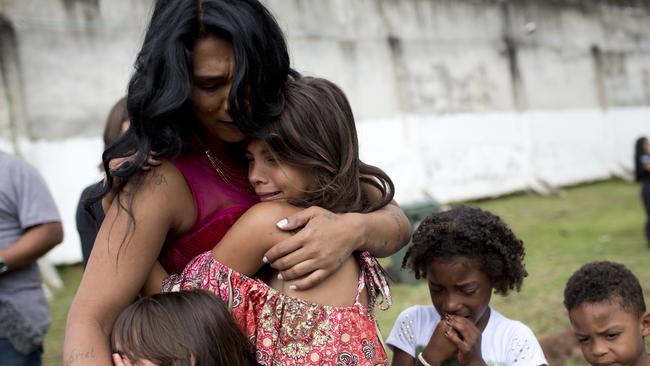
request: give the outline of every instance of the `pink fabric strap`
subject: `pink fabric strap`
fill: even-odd
[[[389,288],[383,268],[381,267],[376,258],[366,251],[364,251],[357,256],[360,264],[361,270],[357,292],[355,300],[355,305],[360,305],[359,298],[368,281],[368,293],[370,301],[368,305],[369,309],[374,309],[376,302],[377,294],[381,294],[381,299],[379,303],[379,308],[382,310],[386,310],[392,306],[392,299]]]

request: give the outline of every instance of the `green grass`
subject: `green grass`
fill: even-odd
[[[520,320],[532,328],[538,337],[562,331],[569,325],[562,302],[564,284],[570,275],[584,263],[596,260],[610,260],[623,263],[635,273],[644,287],[645,297],[650,298],[650,252],[643,236],[644,215],[638,186],[620,181],[615,180],[566,189],[548,197],[520,194],[497,199],[467,203],[493,212],[500,216],[524,242],[526,247],[526,267],[529,274],[520,293],[511,293],[508,297],[493,296],[491,305],[508,317]],[[413,304],[430,304],[426,287],[422,283],[415,285],[398,284],[391,287],[394,295],[394,307],[380,315],[380,324],[385,337],[392,327],[392,323],[400,311]]]
[[[467,203],[496,213],[504,219],[518,236],[523,239],[527,249],[526,264],[529,274],[520,293],[513,293],[506,297],[494,296],[491,305],[508,317],[522,321],[531,327],[538,337],[564,330],[569,325],[562,303],[562,291],[567,278],[583,263],[595,260],[610,260],[624,263],[637,275],[645,289],[646,300],[650,297],[650,252],[643,237],[643,226],[644,216],[640,201],[638,186],[620,181],[614,180],[567,189],[549,197],[521,194],[497,199]],[[73,266],[59,269],[67,288],[56,293],[52,304],[53,324],[46,338],[44,365],[61,365],[61,349],[65,319],[68,305],[80,279],[81,267]],[[430,304],[427,288],[421,284],[396,284],[391,287],[394,303],[390,310],[378,314],[381,329],[385,338],[400,311],[413,304]]]
[[[76,265],[72,266],[64,266],[58,267],[58,271],[64,284],[64,288],[53,291],[53,299],[50,304],[52,323],[45,339],[43,362],[44,366],[50,366],[61,365],[63,360],[62,352],[64,332],[68,309],[73,297],[80,282],[82,273],[82,269],[81,265]]]

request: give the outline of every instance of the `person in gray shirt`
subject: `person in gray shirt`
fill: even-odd
[[[40,274],[36,260],[62,241],[63,233],[60,216],[45,182],[35,168],[20,158],[0,150],[0,353],[3,366],[24,366],[41,365],[44,335],[50,323],[49,309],[42,287]]]

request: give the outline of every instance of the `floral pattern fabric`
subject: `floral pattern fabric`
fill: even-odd
[[[374,311],[378,291],[382,297],[380,307],[384,309],[390,306],[390,296],[385,279],[375,258],[365,252],[358,257],[361,267],[358,293],[367,286],[370,301],[367,307],[358,302],[358,295],[353,307],[336,307],[310,303],[281,293],[260,280],[243,275],[215,260],[209,252],[205,252],[189,263],[182,274],[169,276],[163,283],[163,292],[197,289],[208,290],[220,296],[228,305],[234,318],[255,346],[257,362],[268,366],[291,365],[333,365],[340,366],[387,365],[388,361],[377,326]]]

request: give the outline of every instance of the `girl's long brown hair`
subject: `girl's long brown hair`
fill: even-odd
[[[331,82],[322,78],[302,77],[289,80],[286,85],[285,108],[278,119],[263,127],[255,137],[265,143],[270,151],[280,162],[309,170],[313,180],[304,197],[298,200],[290,200],[291,203],[302,207],[311,206],[320,206],[336,213],[347,212],[370,212],[385,206],[394,198],[394,184],[387,174],[377,167],[363,163],[359,158],[359,147],[353,114],[346,96],[338,86]],[[380,199],[372,199],[368,192],[374,188],[380,192]]]
[[[142,298],[129,306],[117,318],[111,337],[113,350],[128,357],[131,361],[148,360],[162,366],[222,365],[245,366],[257,365],[252,345],[236,324],[225,305],[216,295],[202,290],[164,293]]]

